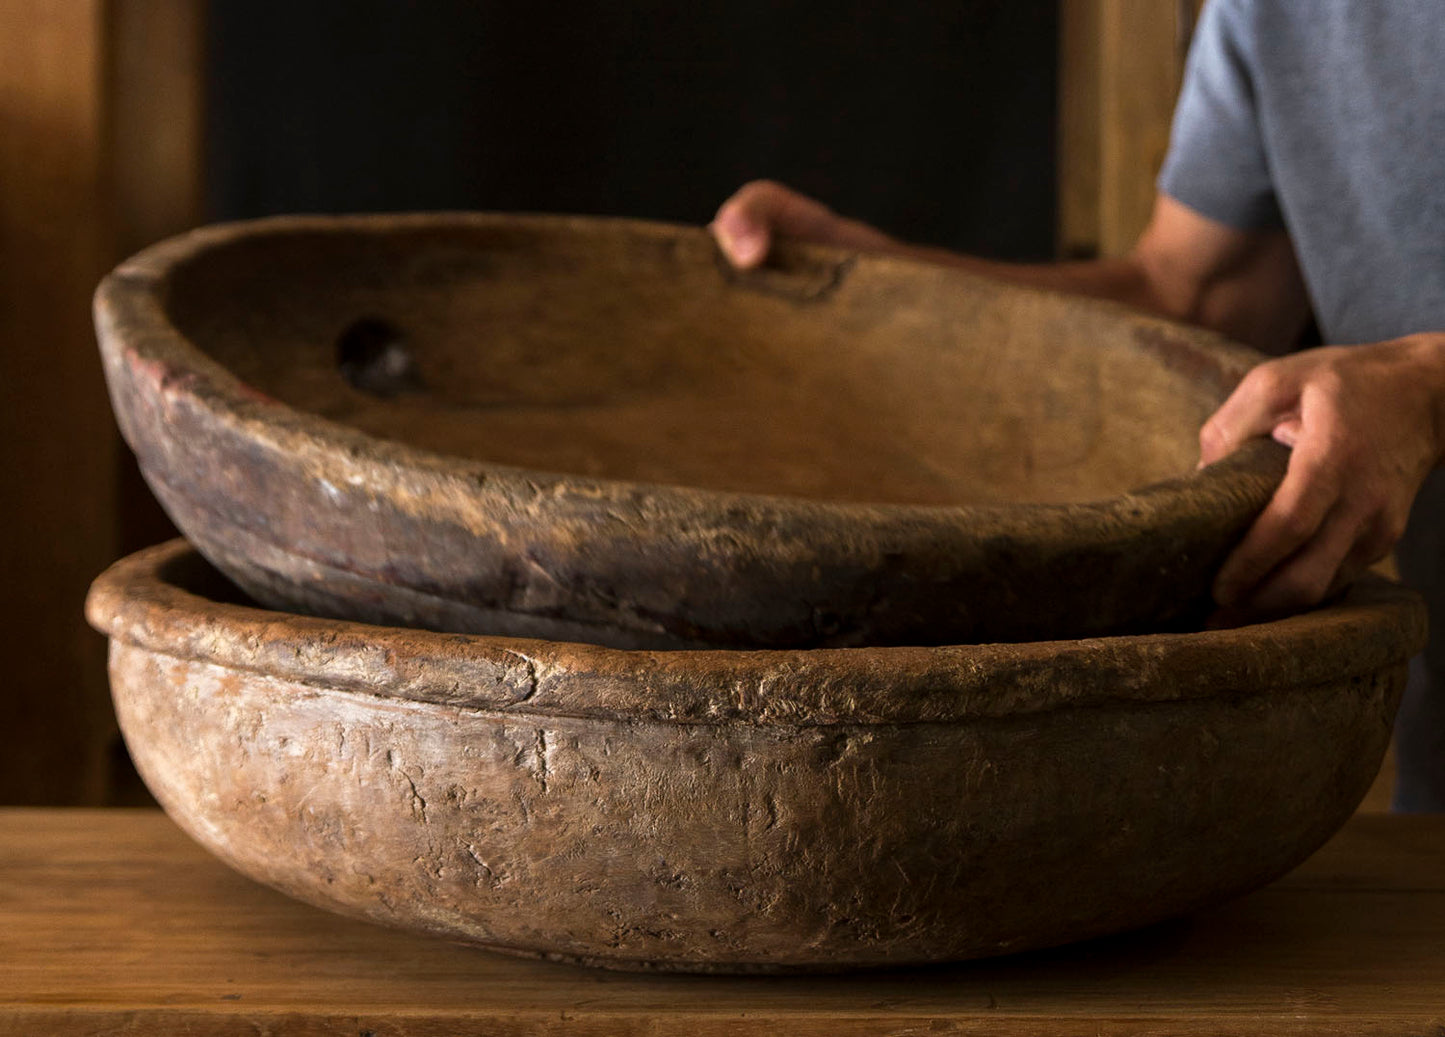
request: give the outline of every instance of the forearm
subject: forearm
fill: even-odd
[[[958,267],[1005,281],[1118,301],[1155,313],[1172,315],[1154,289],[1145,269],[1136,256],[1087,262],[1052,264],[1022,264],[984,260],[937,247],[911,244],[896,238],[865,222],[838,215],[825,205],[777,183],[761,179],[745,185],[721,206],[710,228],[731,263],[745,269],[763,262],[776,236],[783,236],[870,253],[901,256],[937,264]]]
[[[1126,256],[1093,261],[1032,265],[983,260],[939,248],[904,243],[865,223],[840,216],[823,204],[771,181],[756,181],[745,186],[721,206],[711,228],[729,260],[743,269],[762,263],[776,235],[870,252],[897,255],[961,268],[1014,283],[1117,301],[1147,312],[1204,326],[1268,351],[1282,352],[1295,344],[1309,308],[1289,237],[1282,231],[1242,232],[1211,220],[1164,196],[1159,196],[1151,222],[1133,251]]]
[[[1192,255],[1177,242],[1168,240],[1169,226],[1146,233],[1135,250],[1124,256],[1087,261],[1029,264],[985,260],[929,246],[915,246],[889,239],[883,251],[968,270],[1007,282],[1120,302],[1145,312],[1215,330],[1235,340],[1272,353],[1283,353],[1296,345],[1309,309],[1286,236],[1257,236],[1227,262],[1203,270],[1191,263]]]
[[[1183,318],[1183,314],[1171,311],[1166,301],[1159,296],[1142,263],[1135,255],[1087,261],[1044,263],[1019,263],[988,260],[956,253],[946,249],[892,242],[888,252],[938,264],[952,266],[1011,283],[1120,302],[1161,316]]]

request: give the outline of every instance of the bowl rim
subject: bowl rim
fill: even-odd
[[[1086,530],[1126,540],[1144,529],[1182,529],[1197,521],[1199,497],[1207,497],[1222,511],[1258,511],[1282,478],[1288,450],[1264,437],[1210,466],[1090,501],[942,505],[833,500],[603,477],[511,465],[450,455],[371,434],[270,397],[246,383],[190,341],[168,316],[167,285],[177,271],[210,253],[250,239],[289,235],[348,233],[381,237],[399,233],[497,228],[551,234],[623,233],[656,240],[707,236],[703,228],[655,220],[565,214],[444,211],[326,215],[290,214],[207,225],[149,246],[107,273],[94,292],[93,311],[102,353],[187,396],[218,424],[231,425],[276,456],[295,455],[300,448],[323,454],[329,470],[384,492],[400,490],[464,526],[475,521],[461,502],[479,491],[520,499],[541,497],[563,486],[595,504],[640,503],[659,518],[686,521],[733,508],[782,517],[803,516],[837,530],[867,528],[910,539],[942,526],[967,526],[973,539],[1017,535],[1021,542],[1050,543]],[[824,246],[791,244],[787,247],[817,260],[857,268],[895,269],[1015,295],[1055,299],[1126,318],[1140,328],[1139,344],[1161,356],[1164,364],[1206,379],[1225,395],[1264,355],[1213,332],[1150,315],[1112,301],[1073,296],[1043,288],[999,281],[965,270],[903,257],[858,253]],[[1017,516],[1027,513],[1031,529],[1019,530]],[[739,277],[719,258],[722,277]]]
[[[590,644],[432,631],[319,618],[212,600],[185,585],[220,575],[182,538],[119,559],[94,581],[85,609],[91,625],[118,646],[324,689],[498,715],[562,717],[700,725],[740,723],[763,726],[888,725],[1006,719],[1067,709],[1122,708],[1221,698],[1236,700],[1364,677],[1404,662],[1425,645],[1426,611],[1418,593],[1370,573],[1325,608],[1236,628],[1049,641],[923,647],[625,650]]]

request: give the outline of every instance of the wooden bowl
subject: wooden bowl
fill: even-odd
[[[115,413],[147,479],[182,531],[255,599],[276,608],[437,629],[600,641],[619,647],[735,646],[792,647],[1014,640],[1168,628],[1199,617],[1216,567],[1271,494],[1283,470],[1284,450],[1262,441],[1227,462],[1195,474],[1197,428],[1258,356],[1209,335],[1107,305],[992,283],[961,272],[897,260],[785,248],[777,268],[746,276],[731,272],[702,230],[612,220],[482,215],[278,219],[209,229],[150,248],[109,275],[97,293],[97,324]]]
[[[1053,945],[1159,921],[1241,893],[1281,875],[1323,843],[1351,814],[1379,768],[1410,657],[1424,642],[1424,608],[1414,594],[1375,578],[1360,581],[1338,605],[1267,624],[1228,630],[1014,645],[760,651],[643,651],[369,626],[268,612],[236,603],[236,593],[179,540],[121,561],[95,583],[87,608],[92,623],[111,637],[111,681],[120,724],[139,770],[163,806],[193,837],[243,873],[313,904],[380,922],[519,953],[628,969],[755,971],[840,969],[962,959]]]

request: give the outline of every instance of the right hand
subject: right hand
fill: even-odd
[[[823,204],[773,181],[760,180],[747,183],[722,204],[709,228],[727,259],[739,269],[753,268],[764,261],[776,237],[784,236],[808,242],[866,251],[890,251],[899,249],[899,243],[879,230],[862,222],[839,216]]]

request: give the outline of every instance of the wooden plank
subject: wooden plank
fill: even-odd
[[[98,803],[106,800],[117,740],[104,671],[104,641],[87,628],[80,609],[90,580],[136,539],[165,537],[166,530],[133,474],[111,419],[90,322],[90,296],[101,275],[129,250],[195,223],[200,209],[200,4],[192,0],[0,0],[0,264],[0,474],[7,500],[0,512],[0,576],[7,593],[0,610],[0,652],[4,751],[0,753],[0,801],[15,803]]]
[[[115,554],[116,441],[90,326],[89,299],[96,282],[111,260],[104,155],[104,4],[99,0],[0,0],[0,231],[0,480],[7,500],[0,512],[0,580],[7,591],[0,607],[4,749],[0,754],[0,796],[10,802],[98,802],[105,792],[106,748],[114,731],[103,670],[104,646],[82,621],[81,608],[88,582]]]
[[[1359,817],[1303,868],[1271,887],[1189,920],[1122,937],[1000,961],[841,977],[747,978],[626,975],[511,958],[389,931],[322,913],[246,881],[209,858],[154,811],[0,811],[0,962],[0,1034],[129,1032],[393,1035],[694,1034],[1038,1034],[1086,1035],[1438,1034],[1445,1014],[1445,818]]]
[[[1058,157],[1059,225],[1058,255],[1065,259],[1090,259],[1098,255],[1100,211],[1100,61],[1099,29],[1101,0],[1060,0],[1060,49],[1058,129],[1057,137]]]
[[[1100,23],[1101,115],[1100,154],[1100,251],[1107,255],[1118,255],[1131,248],[1149,220],[1156,193],[1155,181],[1167,149],[1171,118],[1182,76],[1183,62],[1179,46],[1178,4],[1149,0],[1103,0]]]
[[[204,55],[203,4],[195,0],[110,0],[108,42],[110,48],[108,130],[115,217],[113,252],[121,258],[143,247],[196,225],[203,209]]]
[[[1152,212],[1157,174],[1167,148],[1172,113],[1182,78],[1190,32],[1203,0],[1060,0],[1059,176],[1060,254],[1068,259],[1121,254],[1133,246]]]
[[[116,261],[164,238],[198,225],[203,220],[204,58],[204,4],[198,0],[109,0],[107,42],[109,49],[107,125],[111,201],[114,225],[110,253]],[[130,452],[119,443],[117,463],[119,468],[115,519],[118,554],[125,554],[179,535],[145,485]],[[126,796],[126,790],[112,788],[109,797]]]

